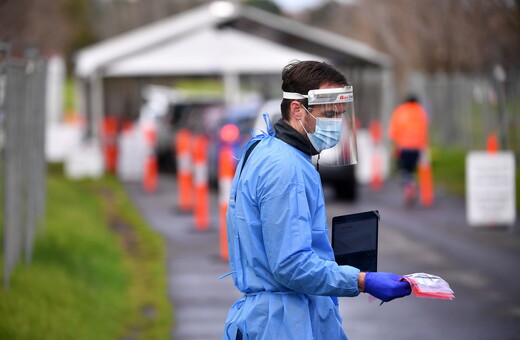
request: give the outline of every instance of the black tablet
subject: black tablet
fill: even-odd
[[[340,265],[350,265],[364,271],[377,272],[378,226],[380,218],[379,212],[375,210],[365,212],[333,217],[332,222],[332,247],[334,251],[335,261]]]

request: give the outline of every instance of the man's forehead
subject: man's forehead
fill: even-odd
[[[311,107],[314,109],[319,109],[329,111],[345,111],[345,110],[347,107],[348,103],[336,103],[334,104],[322,104],[312,105]]]

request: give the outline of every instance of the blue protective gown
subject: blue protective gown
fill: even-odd
[[[338,309],[337,296],[357,296],[359,292],[357,282],[359,270],[349,266],[338,266],[335,262],[329,238],[323,194],[319,175],[311,162],[311,157],[270,134],[258,135],[247,144],[248,148],[254,140],[261,140],[249,157],[241,175],[240,170],[244,156],[239,163],[231,191],[227,215],[227,227],[230,265],[235,286],[244,294],[231,308],[227,317],[223,338],[235,340],[238,328],[243,335],[243,339],[292,339],[296,340],[317,339],[347,339],[341,325],[342,319]]]

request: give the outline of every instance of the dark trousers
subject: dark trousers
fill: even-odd
[[[416,172],[420,154],[420,150],[416,149],[401,149],[399,154],[398,161],[398,167],[402,174],[404,182],[413,179],[415,172]]]

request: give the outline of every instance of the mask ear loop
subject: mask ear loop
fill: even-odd
[[[316,120],[317,120],[317,116],[316,118],[307,108],[304,107],[306,106],[302,105],[302,108],[312,117]]]
[[[306,133],[309,134],[309,133],[304,126],[301,121],[302,120],[298,120],[300,124]]]
[[[312,117],[316,120],[317,120],[315,116],[314,116],[306,109],[304,105],[301,105],[301,103],[300,103],[301,107]],[[299,122],[302,127],[307,134],[309,134],[309,133],[304,126],[301,121],[301,120],[300,118]]]
[[[317,121],[317,118],[313,115],[302,105],[302,108],[312,117]],[[299,120],[300,124],[306,133],[309,134],[309,133],[305,128],[301,121],[302,120]],[[319,164],[317,161],[317,170],[319,173]],[[312,149],[310,147],[309,152],[310,153],[312,153]],[[319,156],[321,152],[319,152],[318,155],[318,159],[319,161]],[[312,146],[312,143],[311,144]]]
[[[317,159],[316,168],[317,172],[319,172],[319,161],[321,152],[319,152],[318,155]],[[302,127],[307,134],[309,134],[302,123],[300,119],[299,122]],[[302,106],[312,117],[316,119],[310,112],[306,110],[304,106]],[[311,147],[309,150],[309,153],[313,152],[312,151]],[[312,143],[311,144],[312,146]]]

